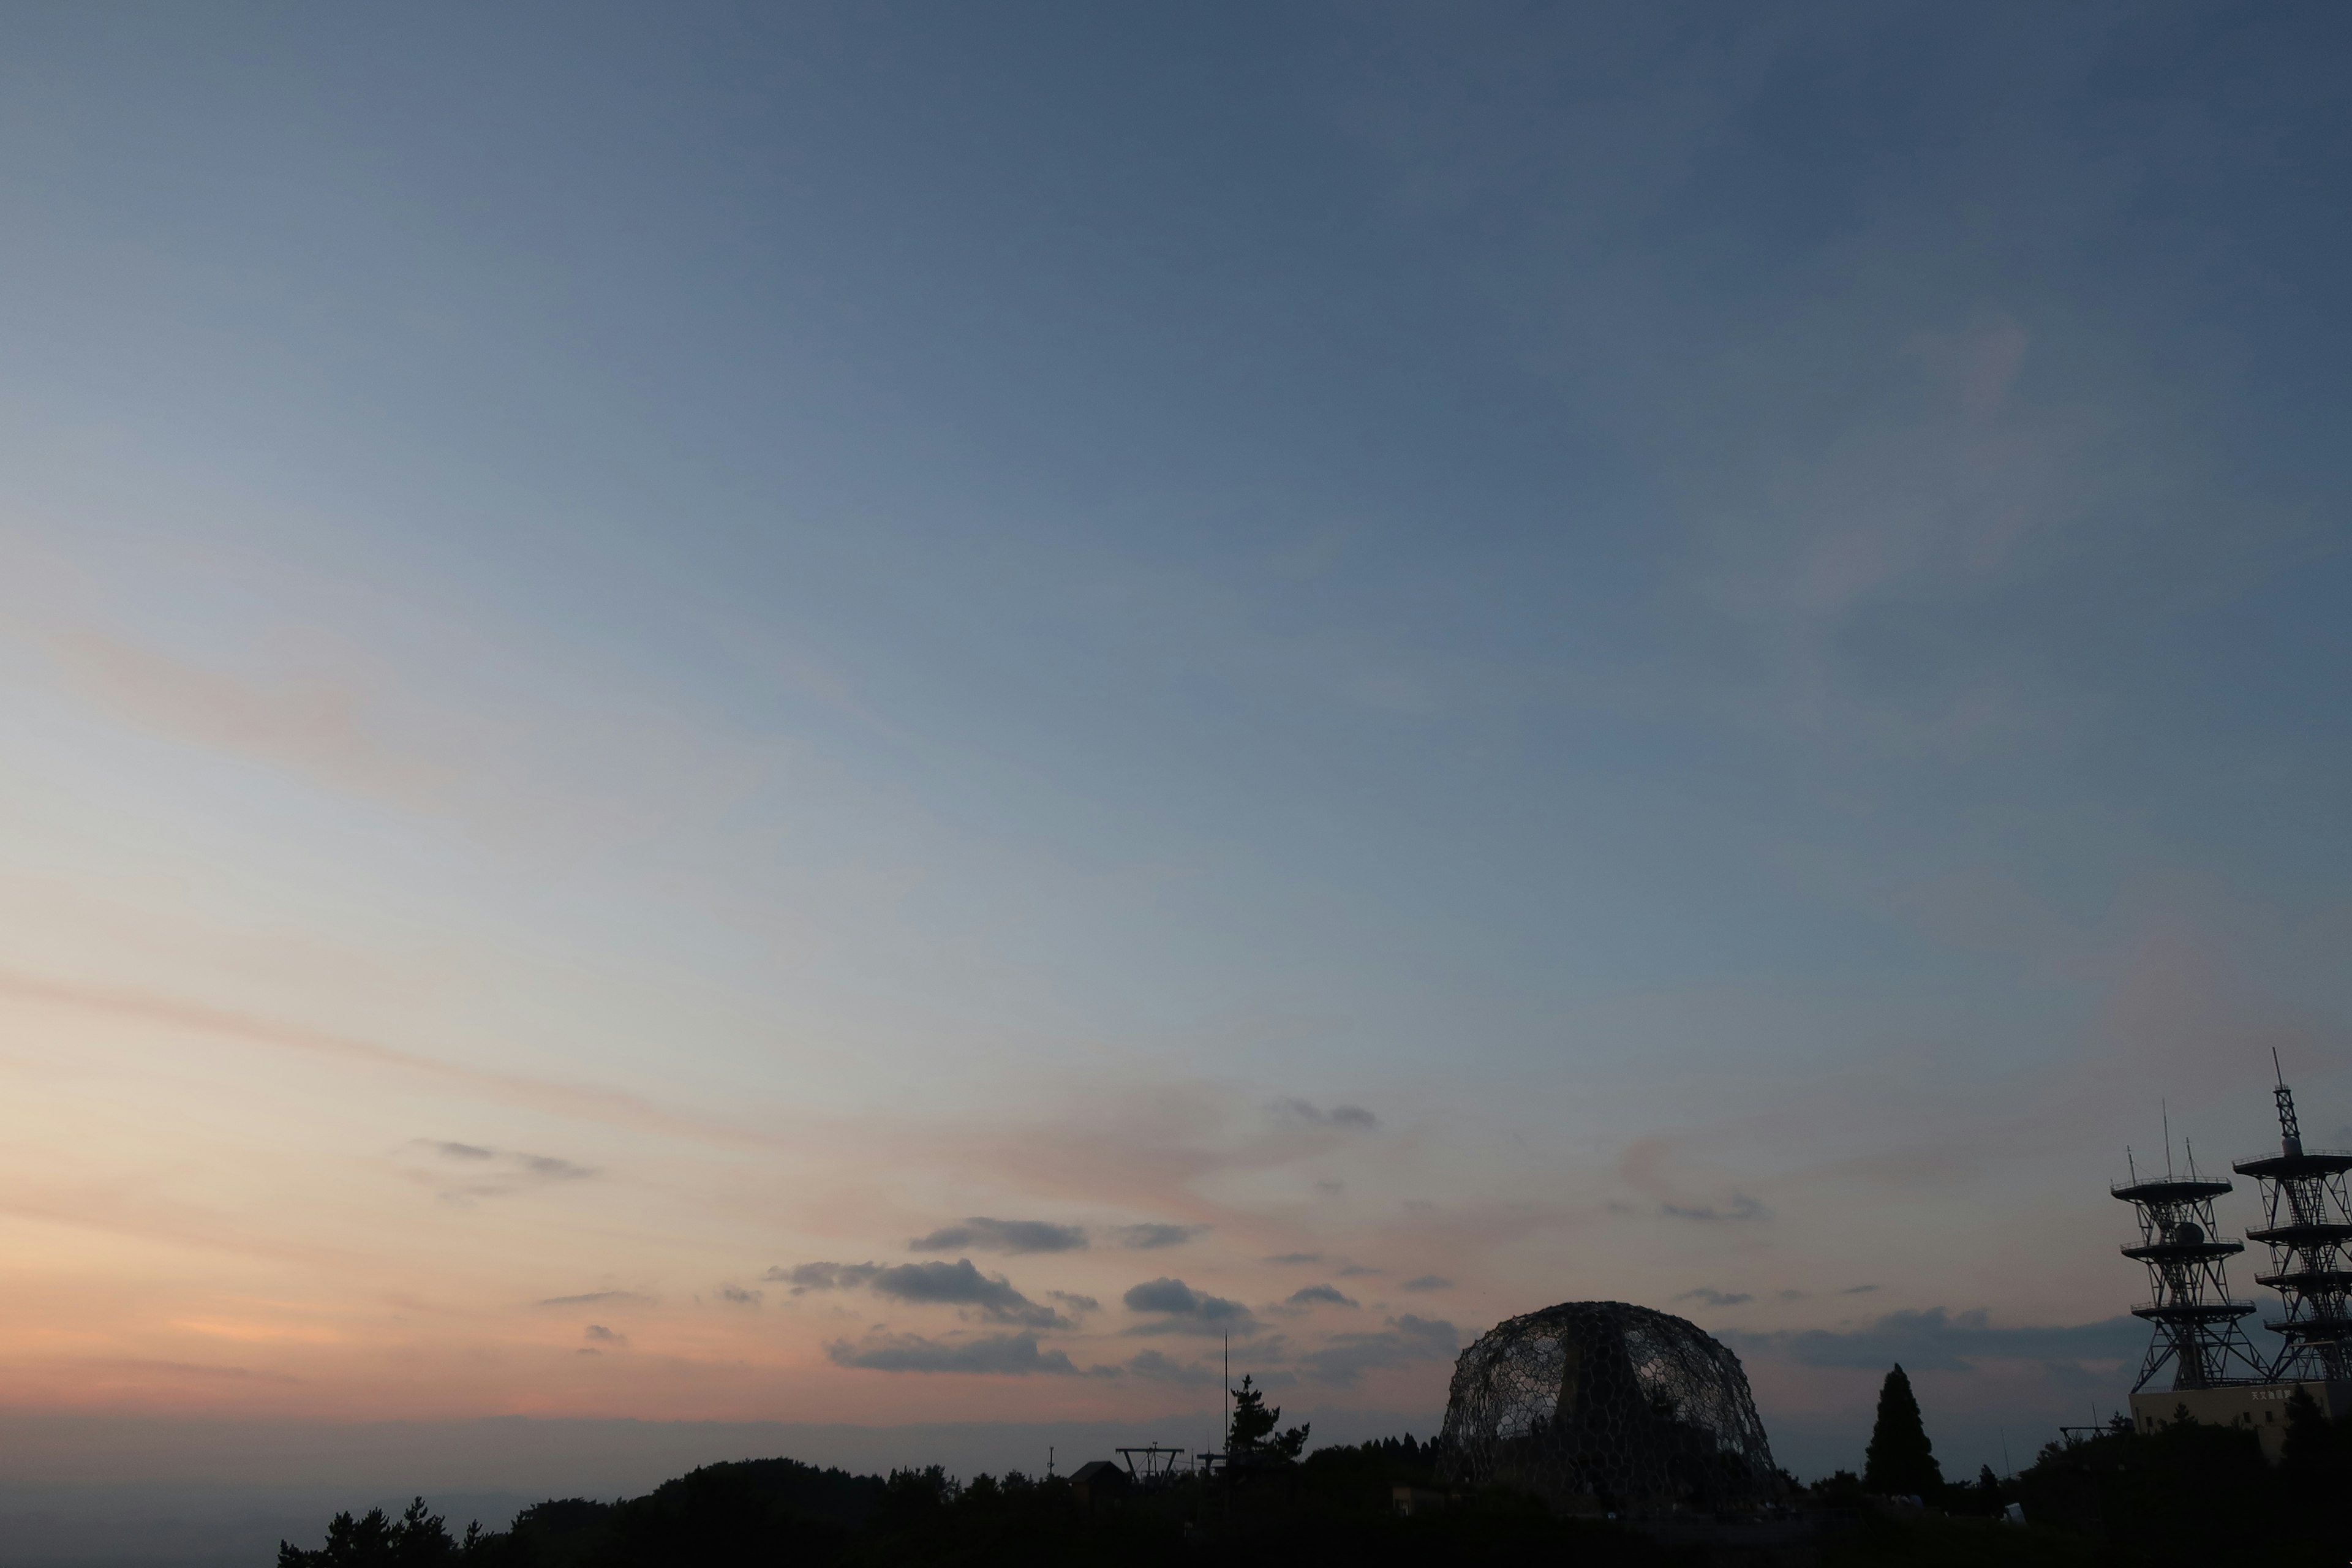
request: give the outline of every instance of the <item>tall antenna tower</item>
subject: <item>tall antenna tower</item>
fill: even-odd
[[[2232,1170],[2258,1180],[2266,1220],[2247,1237],[2269,1246],[2273,1268],[2255,1281],[2278,1292],[2284,1303],[2284,1317],[2264,1323],[2286,1342],[2270,1372],[2273,1381],[2340,1380],[2352,1376],[2352,1267],[2347,1267],[2347,1247],[2352,1241],[2352,1206],[2347,1206],[2347,1173],[2352,1171],[2352,1152],[2305,1149],[2291,1091],[2280,1072],[2274,1091],[2281,1132],[2280,1153],[2235,1163]]]
[[[2267,1372],[2238,1321],[2254,1310],[2252,1301],[2231,1299],[2226,1278],[2226,1259],[2243,1250],[2242,1243],[2220,1239],[2212,1210],[2213,1199],[2234,1189],[2227,1179],[2200,1177],[2191,1152],[2186,1174],[2172,1174],[2168,1126],[2166,1174],[2112,1185],[2112,1195],[2133,1205],[2141,1233],[2140,1244],[2121,1248],[2124,1255],[2146,1265],[2150,1278],[2151,1300],[2132,1309],[2133,1314],[2154,1324],[2154,1333],[2133,1393],[2148,1388],[2169,1364],[2175,1391],[2267,1381]]]

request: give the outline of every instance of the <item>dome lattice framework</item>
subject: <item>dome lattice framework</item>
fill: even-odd
[[[1443,1433],[1457,1480],[1522,1487],[1562,1504],[1641,1511],[1682,1508],[1713,1510],[1754,1508],[1778,1500],[1782,1486],[1740,1362],[1730,1350],[1684,1319],[1624,1302],[1569,1302],[1505,1321],[1478,1339],[1457,1361]]]

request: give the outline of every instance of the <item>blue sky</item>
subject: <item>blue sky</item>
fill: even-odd
[[[1874,1376],[1806,1334],[1879,1350],[1971,1324],[1921,1389],[1956,1433],[2053,1420],[2129,1381],[2077,1347],[2138,1294],[2102,1187],[2165,1100],[2213,1155],[2260,1146],[2274,1045],[2318,1126],[2347,1122],[2344,479],[2346,19],[2334,6],[1873,6],[776,8],[20,11],[0,52],[0,913],[19,1337],[16,1403],[383,1418],[529,1414],[806,1421],[1108,1418],[1177,1398],[1138,1370],[1093,1381],[878,1372],[863,1346],[989,1342],[1004,1325],[766,1286],[742,1314],[695,1315],[771,1269],[905,1258],[908,1240],[968,1216],[1195,1227],[1169,1255],[998,1260],[1031,1302],[1177,1279],[1258,1314],[1264,1363],[1304,1376],[1351,1346],[1378,1364],[1330,1397],[1388,1412],[1443,1405],[1432,1338],[1573,1295],[1647,1300],[1745,1339],[1768,1415],[1823,1469],[1858,1439]],[[643,1315],[620,1352],[532,1306],[603,1293]],[[1071,1331],[1072,1366],[1127,1364],[1116,1306]],[[359,1226],[399,1238],[375,1274],[321,1260]],[[1318,1281],[1355,1304],[1267,1314]]]

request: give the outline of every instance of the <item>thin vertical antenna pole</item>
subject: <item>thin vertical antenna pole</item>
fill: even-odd
[[[2131,1148],[2127,1144],[2126,1151],[2127,1171],[2133,1184],[2137,1185],[2137,1181],[2135,1163]]]
[[[2283,1068],[2280,1063],[2280,1059],[2277,1048],[2273,1047],[2273,1051],[2274,1068],[2274,1077],[2277,1086],[2284,1087]]]
[[[2167,1174],[2168,1179],[2172,1174],[2172,1152],[2170,1148],[2168,1126],[2168,1102],[2160,1100],[2160,1110],[2163,1120]]]

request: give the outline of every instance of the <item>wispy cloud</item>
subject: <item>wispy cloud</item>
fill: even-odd
[[[1286,1299],[1285,1305],[1297,1307],[1328,1304],[1354,1308],[1359,1304],[1333,1286],[1327,1284],[1318,1284],[1297,1289]]]
[[[1086,1248],[1089,1242],[1083,1227],[1034,1220],[1007,1220],[973,1215],[909,1242],[909,1249],[919,1252],[977,1250],[1014,1254],[1058,1252]]]
[[[639,1292],[621,1289],[606,1289],[597,1291],[543,1299],[535,1303],[542,1307],[566,1307],[602,1303],[609,1303],[647,1306],[656,1304],[658,1298]]]
[[[310,677],[278,681],[252,680],[84,627],[48,637],[48,651],[75,687],[118,718],[176,741],[285,766],[337,788],[415,809],[425,807],[445,782],[444,774],[389,742],[366,689]]]
[[[238,1366],[124,1358],[105,1358],[70,1363],[93,1373],[128,1373],[173,1381],[186,1380],[200,1383],[224,1382],[233,1384],[255,1383],[292,1386],[301,1385],[305,1380],[290,1373]]]
[[[1758,1201],[1745,1194],[1735,1194],[1729,1202],[1720,1206],[1706,1205],[1661,1204],[1660,1214],[1671,1217],[1705,1223],[1738,1223],[1764,1220],[1769,1217],[1769,1211]]]
[[[1673,1299],[1678,1301],[1695,1300],[1710,1306],[1726,1307],[1743,1304],[1754,1300],[1752,1293],[1739,1292],[1727,1292],[1708,1287],[1699,1287],[1681,1292]]]
[[[1279,1117],[1338,1128],[1369,1130],[1378,1127],[1378,1119],[1371,1111],[1355,1105],[1342,1104],[1322,1109],[1303,1099],[1288,1098],[1275,1101],[1273,1109]]]
[[[425,1167],[411,1167],[405,1173],[448,1202],[462,1204],[507,1195],[541,1185],[586,1180],[600,1174],[596,1169],[557,1157],[454,1141],[417,1139],[410,1146],[435,1157]]]
[[[950,1263],[938,1261],[889,1266],[815,1262],[790,1269],[772,1268],[762,1279],[789,1284],[794,1296],[809,1291],[865,1288],[887,1298],[918,1304],[941,1304],[977,1309],[987,1321],[1032,1328],[1069,1328],[1073,1321],[1055,1310],[1029,1300],[1003,1275],[983,1275],[968,1258]]]
[[[1450,1289],[1454,1288],[1454,1280],[1435,1274],[1424,1274],[1403,1282],[1400,1289],[1409,1291],[1432,1291]]]
[[[961,1373],[1015,1376],[1034,1374],[1077,1375],[1079,1371],[1061,1349],[1041,1350],[1034,1334],[1020,1333],[955,1342],[938,1341],[914,1335],[876,1334],[858,1343],[839,1341],[827,1346],[828,1358],[839,1366],[889,1372]]]
[[[1458,1351],[1458,1334],[1454,1323],[1442,1320],[1428,1320],[1408,1314],[1388,1320],[1388,1327],[1377,1332],[1332,1334],[1323,1348],[1300,1357],[1297,1365],[1313,1381],[1341,1386],[1353,1384],[1366,1370],[1451,1358]]]
[[[2127,1315],[2072,1326],[1995,1328],[1984,1310],[1952,1312],[1941,1307],[1921,1310],[1906,1310],[1886,1314],[1862,1328],[1848,1330],[1818,1329],[1765,1333],[1726,1333],[1726,1339],[1739,1348],[1777,1355],[1808,1366],[1882,1368],[1898,1362],[1912,1371],[1957,1371],[1986,1360],[2134,1362],[2146,1350],[2147,1325]]]
[[[486,1100],[546,1112],[693,1140],[774,1149],[783,1142],[780,1136],[720,1119],[675,1110],[627,1091],[486,1071],[321,1029],[289,1025],[204,1004],[129,989],[65,982],[0,969],[0,995],[82,1011],[162,1024],[175,1029],[296,1051],[359,1065],[393,1068],[469,1089]]]
[[[1185,1225],[1160,1223],[1143,1223],[1111,1227],[1108,1233],[1123,1247],[1142,1250],[1160,1249],[1181,1245],[1207,1232],[1211,1227],[1206,1225]]]
[[[1187,1386],[1213,1385],[1219,1382],[1218,1373],[1212,1368],[1199,1364],[1175,1362],[1156,1349],[1146,1349],[1132,1356],[1125,1364],[1126,1370],[1134,1376],[1150,1381],[1169,1383]]]

